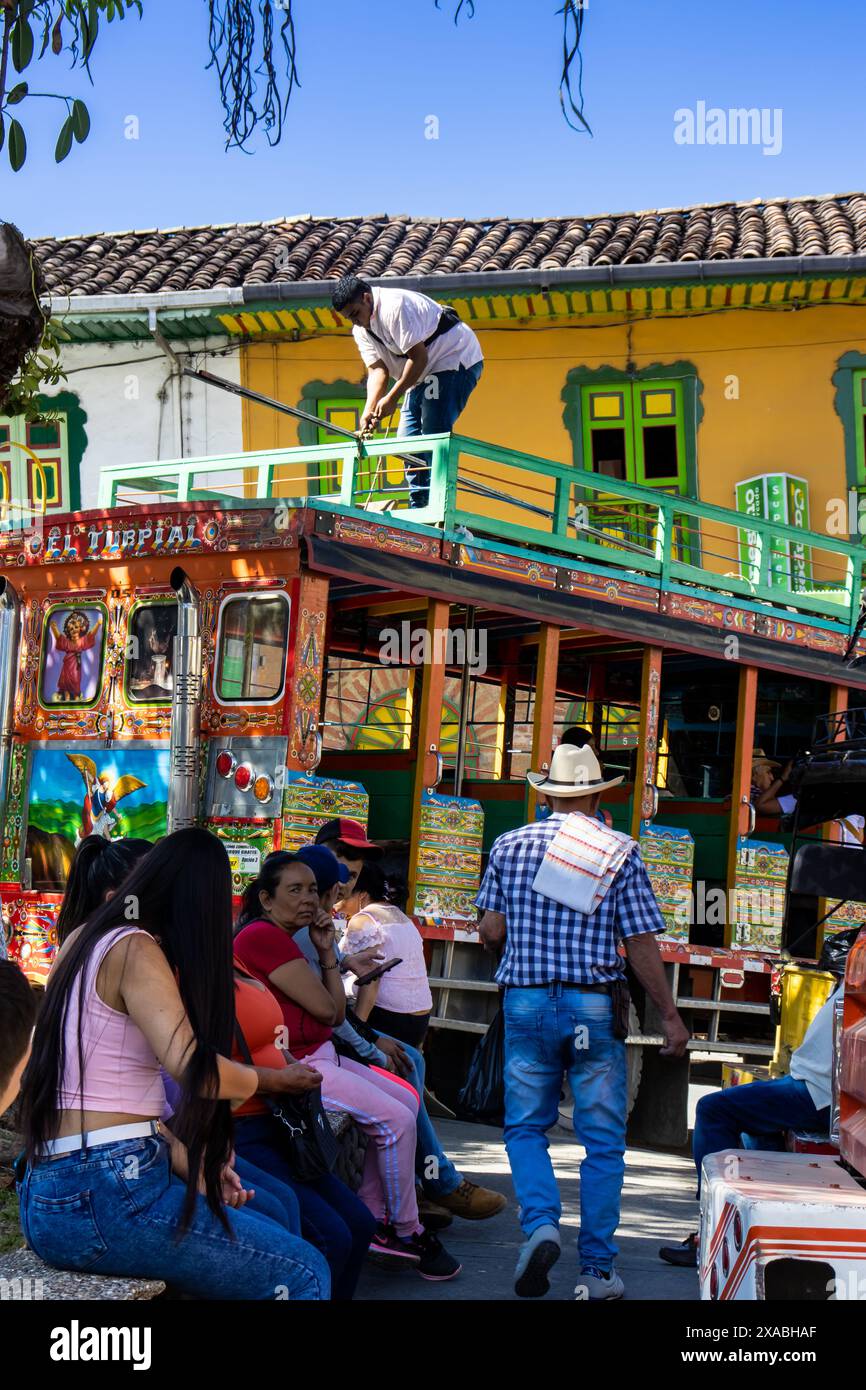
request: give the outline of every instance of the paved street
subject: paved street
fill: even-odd
[[[500,1129],[452,1121],[436,1121],[445,1148],[468,1177],[507,1194],[511,1204],[503,1214],[485,1223],[455,1222],[442,1236],[449,1250],[462,1261],[463,1271],[458,1278],[442,1285],[426,1281],[411,1273],[391,1274],[370,1267],[363,1276],[357,1297],[369,1300],[518,1300],[513,1292],[512,1275],[522,1237],[517,1221],[510,1175]],[[670,1267],[657,1259],[657,1246],[671,1239],[681,1239],[695,1225],[694,1170],[687,1158],[632,1148],[628,1151],[622,1222],[618,1237],[621,1252],[617,1266],[626,1284],[626,1297],[633,1300],[651,1299],[682,1300],[698,1299],[697,1279],[694,1272]],[[579,1161],[583,1150],[558,1128],[549,1136],[563,1202],[563,1255],[553,1272],[548,1300],[571,1300],[577,1271],[576,1239],[579,1222]]]

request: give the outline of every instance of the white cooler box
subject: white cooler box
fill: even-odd
[[[708,1155],[703,1166],[699,1268],[702,1300],[774,1301],[848,1299],[866,1300],[866,1190],[831,1156],[738,1150]]]

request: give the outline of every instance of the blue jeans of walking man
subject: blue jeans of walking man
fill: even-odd
[[[474,365],[430,374],[407,392],[401,409],[400,432],[404,437],[450,432],[482,375],[483,361]],[[418,466],[413,469],[406,465],[406,477],[409,490],[409,505],[413,508],[426,506],[429,500],[430,474],[430,455],[418,455]]]
[[[560,982],[543,987],[506,988],[505,997],[505,1142],[519,1206],[521,1226],[527,1237],[543,1225],[559,1226],[561,1201],[549,1153],[548,1130],[557,1122],[563,1073],[567,1073],[574,1099],[573,1125],[576,1137],[587,1151],[580,1167],[580,1228],[578,1244],[581,1264],[609,1271],[618,1252],[613,1237],[619,1223],[627,1113],[627,1079],[625,1043],[613,1035],[610,994]]]

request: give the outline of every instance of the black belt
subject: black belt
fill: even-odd
[[[600,982],[596,983],[555,980],[543,984],[523,985],[507,985],[506,988],[547,988],[552,984],[560,984],[567,988],[574,988],[611,994],[611,982]]]

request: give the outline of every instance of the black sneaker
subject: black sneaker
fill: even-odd
[[[462,1266],[456,1259],[447,1252],[439,1239],[433,1232],[427,1230],[414,1235],[403,1243],[417,1251],[419,1258],[416,1267],[422,1278],[433,1281],[446,1281],[455,1277],[461,1272]]]
[[[408,1265],[418,1265],[421,1258],[420,1252],[414,1248],[410,1241],[400,1238],[391,1224],[382,1222],[377,1225],[369,1247],[369,1256],[378,1264],[386,1268],[396,1269]]]
[[[669,1264],[681,1267],[696,1268],[698,1261],[698,1233],[692,1233],[680,1244],[670,1247],[662,1247],[658,1252],[660,1258]]]

